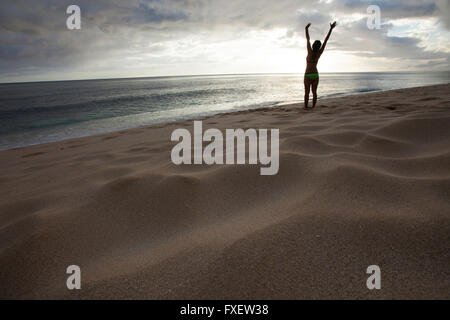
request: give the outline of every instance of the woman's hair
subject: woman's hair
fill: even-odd
[[[313,43],[312,47],[314,54],[318,54],[322,44],[321,41],[317,40]]]

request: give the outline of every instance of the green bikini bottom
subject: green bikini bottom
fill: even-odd
[[[306,73],[305,76],[311,80],[315,80],[319,79],[319,74],[317,73]]]

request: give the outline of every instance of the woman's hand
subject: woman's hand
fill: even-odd
[[[305,28],[306,29],[307,29],[311,26],[311,22],[310,24],[309,22]]]
[[[336,27],[337,23],[336,21],[332,23],[330,23],[330,29],[334,29]]]

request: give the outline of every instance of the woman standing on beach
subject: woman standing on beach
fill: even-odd
[[[323,44],[318,40],[315,41],[311,48],[309,32],[310,22],[305,28],[306,34],[308,55],[306,59],[307,63],[304,79],[305,92],[304,101],[304,108],[307,109],[308,107],[310,88],[312,88],[313,96],[313,108],[315,107],[317,100],[317,90],[319,82],[319,74],[317,69],[317,65],[318,61],[324,50],[328,40],[332,32],[336,25],[336,21],[330,24],[330,29],[327,35]]]

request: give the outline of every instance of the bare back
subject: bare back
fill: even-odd
[[[311,50],[312,51],[309,51],[306,59],[307,65],[306,63],[306,68],[305,73],[316,73],[318,72],[317,68],[317,64],[320,58],[320,53],[315,53]]]

